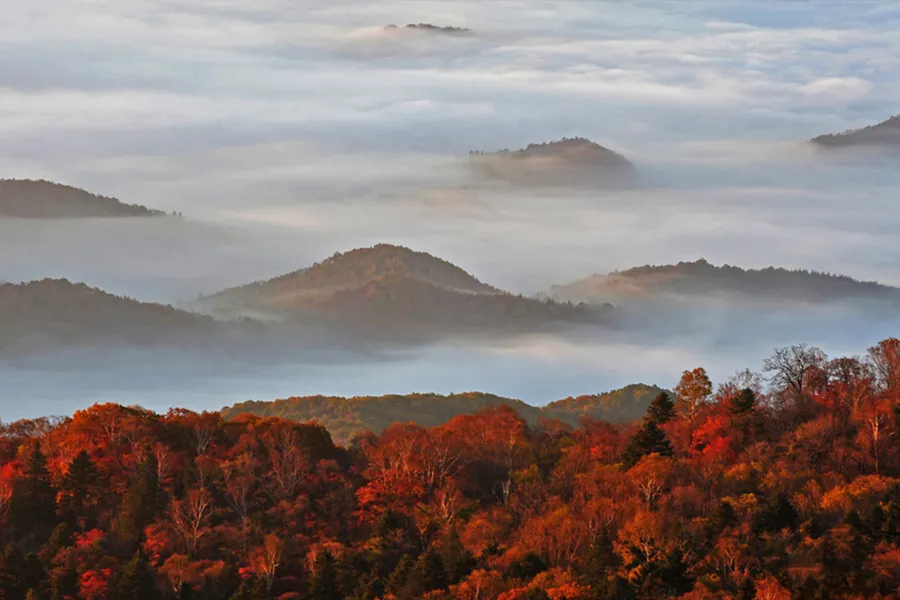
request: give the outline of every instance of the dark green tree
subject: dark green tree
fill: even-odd
[[[60,501],[59,512],[61,517],[71,524],[81,529],[88,529],[93,527],[94,517],[93,512],[90,508],[90,500],[95,497],[98,477],[97,469],[88,451],[82,450],[72,461],[60,484]],[[78,525],[83,523],[83,527]]]
[[[144,530],[158,512],[160,491],[155,460],[152,456],[140,463],[132,479],[123,501],[118,523],[118,532],[124,543],[133,549],[141,542]]]
[[[476,563],[474,558],[471,553],[461,542],[458,532],[454,526],[448,533],[440,545],[440,551],[447,579],[450,585],[458,583],[464,578],[473,570]]]
[[[647,408],[646,418],[652,420],[660,425],[669,422],[676,414],[674,403],[667,392],[660,392],[654,399]]]
[[[756,396],[752,389],[744,388],[737,393],[730,401],[728,405],[728,412],[733,416],[738,416],[745,415],[755,410],[757,400]]]
[[[21,479],[17,483],[11,503],[12,520],[20,536],[41,545],[51,533],[56,521],[56,491],[52,485],[45,456],[42,452],[39,444],[35,443],[28,452]]]
[[[155,581],[154,573],[142,552],[138,551],[124,567],[113,583],[110,590],[110,600],[154,600],[160,597]]]
[[[674,451],[664,431],[660,429],[655,420],[647,418],[631,439],[623,457],[623,461],[628,468],[635,465],[642,457],[655,453],[665,456],[673,456]]]
[[[316,556],[314,567],[310,582],[309,597],[316,600],[341,600],[343,597],[339,588],[338,581],[338,567],[335,559],[331,553],[327,551],[321,551]]]
[[[13,544],[9,544],[5,549],[0,559],[0,600],[22,600],[28,588],[25,579],[25,559],[18,547]]]
[[[421,554],[415,563],[408,576],[404,589],[403,597],[412,599],[421,597],[427,592],[445,588],[448,584],[445,568],[440,552],[434,546],[430,546],[426,551]]]

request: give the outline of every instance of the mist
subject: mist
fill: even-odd
[[[589,275],[645,264],[668,264],[702,257],[716,264],[816,269],[900,286],[896,153],[820,152],[804,142],[816,135],[869,125],[896,113],[900,104],[900,8],[885,0],[839,5],[829,2],[558,2],[551,9],[537,0],[477,6],[468,2],[256,2],[133,0],[111,4],[46,0],[37,8],[6,2],[0,38],[0,177],[50,179],[160,210],[183,212],[184,219],[0,220],[0,280],[17,282],[60,276],[142,300],[186,305],[199,294],[295,271],[341,251],[382,242],[400,244],[444,258],[494,286],[527,296]],[[672,387],[682,369],[705,366],[717,381],[744,367],[757,368],[775,346],[808,341],[833,354],[857,354],[899,330],[895,312],[857,305],[779,311],[676,305],[630,314],[616,330],[444,344],[228,365],[228,369],[185,356],[180,365],[149,352],[114,368],[0,367],[0,419],[70,412],[97,400],[214,410],[236,401],[321,393],[346,395],[479,389],[538,403],[640,381]],[[586,137],[627,157],[637,169],[642,185],[632,189],[518,186],[479,178],[467,165],[468,150],[492,151],[576,136]],[[385,24],[423,23],[471,28],[470,36],[385,30]]]

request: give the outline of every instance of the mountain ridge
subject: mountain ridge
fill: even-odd
[[[821,147],[830,149],[854,147],[895,147],[900,148],[900,115],[895,115],[879,123],[858,129],[832,134],[825,134],[813,138],[810,142]]]
[[[115,198],[97,195],[80,188],[45,180],[15,179],[0,179],[0,217],[43,219],[120,217],[167,217],[167,213],[135,204],[126,204]]]

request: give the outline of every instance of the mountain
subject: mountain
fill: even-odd
[[[523,297],[504,292],[482,282],[453,264],[425,253],[398,246],[381,244],[337,254],[308,268],[265,281],[230,289],[199,299],[197,309],[221,318],[245,316],[292,321],[296,323],[313,324],[353,335],[388,335],[417,338],[468,331],[521,331],[538,329],[556,323],[579,323],[602,322],[608,315],[608,308],[601,310]]]
[[[471,29],[461,27],[447,26],[438,26],[428,23],[410,23],[401,28],[394,24],[387,25],[385,28],[390,30],[399,29],[410,31],[420,31],[428,33],[434,33],[454,35],[462,35],[471,33]]]
[[[783,303],[816,303],[851,300],[900,301],[900,289],[873,282],[864,282],[845,276],[802,270],[789,270],[781,268],[745,269],[729,265],[715,266],[701,259],[693,262],[681,262],[675,265],[638,267],[605,275],[595,275],[572,283],[551,288],[550,297],[559,300],[594,303],[607,302],[626,302],[632,299],[659,299],[667,297],[680,297],[726,299],[737,302],[754,302],[762,300]]]
[[[29,180],[1,179],[0,184],[0,217],[38,218],[44,219],[101,217],[147,217],[166,216],[164,212],[137,205],[126,204],[114,198],[99,196],[78,188],[42,180]]]
[[[539,144],[529,144],[526,148],[514,151],[506,150],[491,153],[469,152],[470,163],[479,174],[490,179],[497,179],[519,184],[564,186],[569,185],[596,185],[614,187],[626,187],[636,185],[639,180],[634,165],[622,155],[584,138],[564,138],[558,141]]]
[[[829,148],[864,147],[893,147],[900,148],[900,115],[896,115],[878,124],[856,130],[852,130],[837,134],[831,134],[819,136],[811,140],[811,142],[822,147]]]
[[[72,283],[64,279],[46,279],[20,284],[0,284],[0,356],[22,356],[46,351],[80,347],[153,346],[187,343],[207,339],[219,330],[217,323],[211,318],[179,310],[167,305],[144,303],[107,293],[80,283]]]
[[[421,394],[356,397],[352,398],[317,396],[289,398],[270,402],[250,401],[236,404],[221,411],[225,419],[232,420],[243,414],[251,414],[263,417],[278,417],[300,422],[316,421],[327,428],[337,443],[346,444],[357,434],[364,431],[379,433],[394,423],[413,423],[423,426],[441,425],[458,415],[471,413],[486,407],[502,405],[513,407],[523,418],[534,424],[541,418],[556,418],[576,427],[583,416],[618,422],[639,418],[654,397],[664,390],[654,386],[637,384],[606,393],[562,400],[538,408],[519,400],[478,392],[447,395]]]

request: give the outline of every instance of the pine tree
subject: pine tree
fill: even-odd
[[[337,569],[336,561],[330,552],[322,551],[317,554],[314,568],[311,579],[309,593],[310,598],[318,600],[340,600],[344,597],[340,592],[338,584]]]
[[[602,597],[606,597],[611,589],[610,575],[614,573],[619,564],[619,557],[615,552],[613,542],[607,531],[603,530],[593,542],[587,562],[584,567],[584,572],[583,576],[584,582],[597,592]]]
[[[79,521],[84,523],[84,528],[91,528],[93,520],[89,514],[88,501],[94,494],[98,475],[96,467],[88,452],[82,450],[72,461],[60,485],[61,499],[59,510],[61,516],[75,526]]]
[[[42,543],[51,532],[56,520],[56,493],[51,482],[45,456],[41,451],[40,445],[36,443],[32,447],[24,464],[23,475],[15,489],[11,507],[13,520],[22,537],[34,537]]]
[[[160,597],[155,581],[154,574],[150,566],[147,562],[142,552],[138,551],[125,566],[114,583],[110,592],[110,600],[153,600]]]
[[[9,544],[0,557],[0,600],[21,600],[27,590],[25,580],[24,582],[25,560],[18,548],[13,544]]]
[[[411,598],[419,598],[427,592],[444,588],[448,586],[447,577],[441,555],[434,546],[431,546],[419,557],[409,575],[404,589],[405,593],[404,597]]]
[[[731,400],[728,406],[728,410],[731,415],[736,416],[744,415],[754,411],[756,404],[756,396],[752,389],[746,388],[736,394]]]
[[[475,566],[475,560],[471,553],[462,543],[455,527],[450,529],[450,531],[440,545],[440,550],[445,572],[448,580],[448,584],[456,584],[469,574]]]
[[[675,406],[667,392],[660,392],[654,399],[648,407],[647,411],[646,418],[653,421],[659,425],[664,424],[671,420],[676,415]]]
[[[145,527],[150,523],[157,513],[160,493],[155,461],[152,456],[139,465],[123,501],[118,523],[118,532],[124,541],[133,547],[137,546],[141,541]]]
[[[665,433],[658,426],[655,420],[647,419],[632,438],[623,456],[623,460],[627,468],[633,466],[645,456],[654,453],[669,457],[674,455],[674,451]]]

